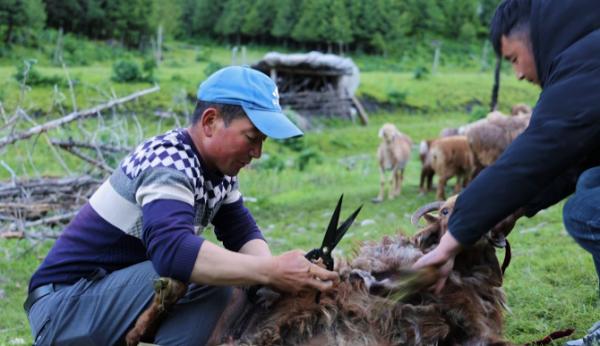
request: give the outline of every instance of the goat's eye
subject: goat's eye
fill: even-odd
[[[449,212],[447,208],[443,208],[440,212],[441,214],[445,216],[449,214]]]

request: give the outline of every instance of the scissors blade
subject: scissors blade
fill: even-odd
[[[322,243],[321,250],[325,247],[330,248],[332,242],[334,242],[337,237],[337,230],[341,208],[342,201],[343,197],[343,193],[339,199],[337,205],[331,218]]]
[[[330,244],[330,249],[333,249],[341,240],[346,232],[350,227],[353,223],[358,214],[361,210],[363,206],[362,205],[354,211],[343,223],[337,230],[336,233],[336,238],[335,238],[333,243]]]

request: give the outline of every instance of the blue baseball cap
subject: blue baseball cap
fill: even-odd
[[[217,103],[241,106],[250,120],[257,129],[267,136],[277,139],[282,139],[300,136],[304,133],[290,121],[282,112],[279,102],[279,96],[276,84],[270,78],[260,71],[248,67],[230,66],[217,71],[207,78],[199,87],[197,95],[198,100]]]

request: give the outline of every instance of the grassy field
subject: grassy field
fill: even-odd
[[[254,215],[276,254],[292,248],[311,249],[319,244],[331,213],[340,194],[345,194],[343,217],[360,204],[364,204],[363,210],[337,250],[338,256],[351,256],[353,250],[362,240],[377,239],[400,230],[409,234],[415,231],[409,222],[410,214],[420,206],[433,200],[433,193],[421,197],[418,193],[419,164],[416,149],[407,168],[402,195],[396,199],[378,204],[371,204],[379,189],[379,176],[375,155],[378,142],[377,131],[384,122],[393,122],[417,143],[424,138],[435,137],[441,128],[463,124],[473,117],[465,110],[487,104],[491,88],[491,74],[472,71],[446,71],[417,80],[410,71],[379,71],[372,68],[361,75],[360,95],[385,102],[393,101],[400,108],[390,113],[371,114],[369,126],[362,126],[346,121],[330,121],[319,124],[295,144],[267,141],[263,157],[240,175],[241,188]],[[575,327],[579,336],[594,322],[599,319],[597,281],[590,256],[576,245],[565,232],[561,219],[561,205],[557,205],[530,219],[520,220],[510,237],[513,247],[513,262],[504,279],[510,310],[506,315],[506,337],[513,342],[521,343],[536,340],[555,330]],[[161,91],[119,111],[126,115],[109,116],[100,120],[89,120],[81,126],[91,130],[100,124],[122,121],[132,134],[127,140],[133,144],[139,137],[152,135],[176,125],[173,120],[160,120],[152,114],[158,109],[185,113],[186,95],[194,95],[207,61],[196,62],[197,49],[181,47],[168,52],[166,62],[156,71]],[[4,312],[0,324],[0,345],[32,344],[28,326],[22,307],[29,278],[52,245],[52,241],[0,240],[0,311]],[[34,120],[41,122],[61,115],[53,99],[59,96],[50,86],[20,90],[20,85],[10,76],[15,72],[14,63],[5,61],[0,68],[0,97],[8,114],[18,105],[30,111],[39,110],[41,115]],[[68,67],[69,74],[81,82],[74,89],[78,110],[106,99],[105,93],[122,96],[151,84],[117,84],[110,81],[110,62],[98,62],[88,66]],[[41,136],[0,151],[0,158],[19,175],[66,175],[65,169],[58,163]],[[535,102],[537,90],[504,75],[501,92],[501,109],[506,111],[513,102]],[[58,137],[79,136],[81,129],[76,125],[49,134]],[[65,110],[73,109],[68,88],[62,87],[58,90]],[[214,48],[210,58],[226,64],[229,58],[228,51]],[[47,75],[65,73],[62,68],[49,66],[40,59],[40,71]],[[69,170],[76,172],[86,169],[77,159],[64,157]],[[258,49],[249,51],[249,60],[259,57],[266,51]],[[11,173],[0,168],[0,179],[8,179]],[[359,65],[373,62],[362,57],[357,59]],[[210,229],[204,232],[209,239],[215,239]]]

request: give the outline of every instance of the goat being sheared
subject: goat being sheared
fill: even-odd
[[[438,279],[437,270],[430,268],[415,271],[410,268],[415,261],[435,246],[447,228],[447,221],[454,204],[454,197],[445,202],[436,202],[420,209],[413,218],[414,222],[423,216],[429,224],[411,238],[401,234],[391,237],[384,237],[382,241],[366,243],[359,249],[355,258],[349,262],[341,261],[335,266],[340,275],[340,282],[334,289],[317,297],[317,292],[304,292],[299,295],[282,295],[265,287],[250,295],[244,290],[236,289],[208,344],[249,345],[507,345],[502,336],[505,298],[502,288],[502,273],[490,238],[484,239],[458,256],[454,268],[443,290],[437,295],[426,289]],[[439,216],[431,215],[435,211],[439,211]]]
[[[436,244],[447,229],[447,221],[454,204],[453,198],[445,202],[437,202],[420,209],[414,220],[424,217],[430,223],[412,238],[399,234],[393,237],[384,237],[383,241],[366,243],[359,249],[355,258],[349,262],[339,262],[336,269],[340,274],[340,283],[332,291],[322,294],[318,304],[315,300],[315,294],[307,292],[299,296],[278,295],[266,290],[258,293],[258,303],[250,303],[243,291],[238,291],[222,318],[211,339],[212,344],[249,345],[495,345],[507,345],[502,337],[505,297],[501,287],[502,275],[493,244],[486,238],[457,257],[455,267],[441,293],[437,295],[426,289],[437,280],[437,271],[432,268],[415,271],[410,269],[413,263]],[[439,210],[439,216],[430,215]]]

